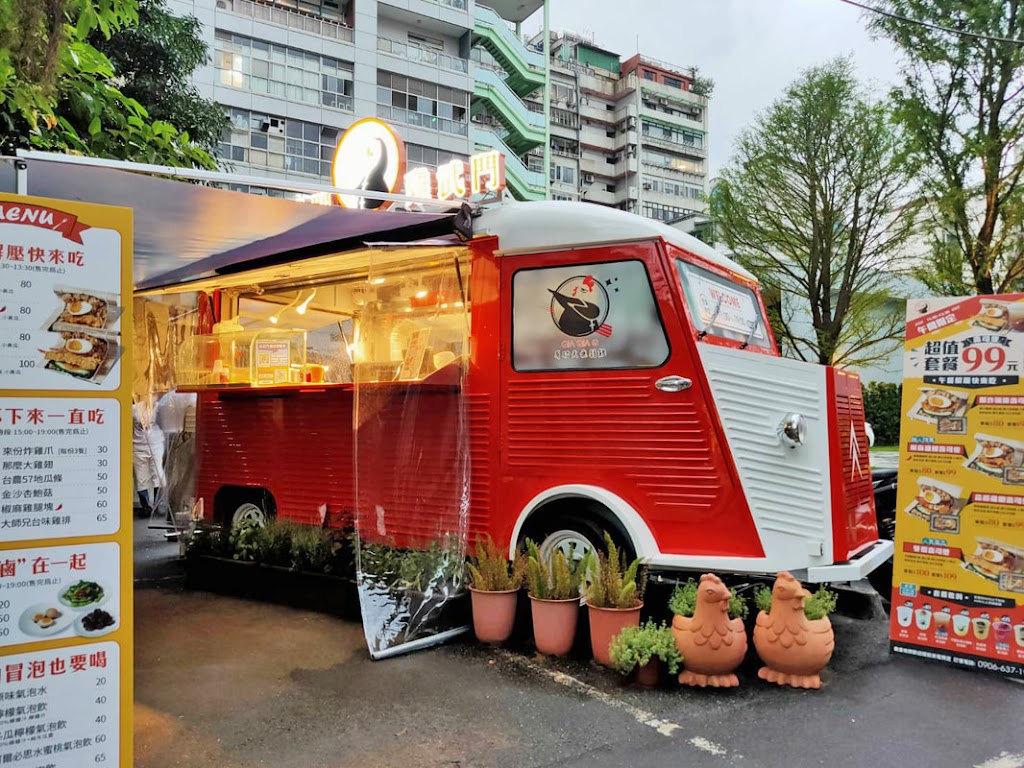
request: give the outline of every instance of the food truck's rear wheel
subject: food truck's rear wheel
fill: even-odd
[[[608,533],[615,544],[629,561],[635,557],[635,547],[611,511],[599,503],[587,498],[558,499],[534,511],[523,526],[519,543],[520,547],[527,538],[537,542],[542,556],[548,557],[559,549],[567,554],[571,546],[575,545],[574,552],[576,559],[581,559],[586,552],[604,549],[604,533]]]
[[[236,508],[231,517],[231,523],[232,527],[236,527],[247,524],[254,524],[260,527],[265,526],[268,521],[269,517],[264,509],[258,505],[251,502],[244,502]]]
[[[216,521],[223,527],[237,527],[244,524],[265,525],[276,515],[276,507],[273,496],[264,489],[233,486],[223,486],[216,495],[214,504]]]

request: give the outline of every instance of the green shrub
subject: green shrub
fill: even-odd
[[[522,557],[518,554],[512,562],[508,561],[501,548],[496,545],[491,537],[478,539],[474,556],[467,564],[472,587],[477,590],[489,592],[507,591],[517,589],[522,585],[524,566]]]
[[[902,384],[879,382],[872,382],[862,387],[865,416],[865,420],[870,423],[875,434],[876,445],[899,445],[902,404]]]
[[[664,624],[659,625],[650,620],[639,627],[626,627],[611,641],[609,652],[613,667],[623,674],[629,674],[634,668],[645,665],[655,658],[660,659],[667,667],[670,674],[677,674],[682,658],[669,627]]]
[[[669,609],[676,615],[692,617],[696,608],[699,583],[695,579],[689,578],[686,583],[675,587],[669,601]],[[736,588],[730,588],[730,595],[728,613],[730,618],[743,618],[748,615],[749,609],[745,600],[738,595]]]
[[[646,583],[646,573],[638,559],[627,565],[623,554],[615,545],[610,535],[605,532],[606,552],[588,553],[584,560],[584,572],[590,580],[585,589],[586,602],[590,605],[603,608],[633,608],[640,605]]]
[[[585,560],[577,560],[575,556],[575,547],[571,545],[568,556],[561,550],[555,550],[549,561],[542,557],[535,542],[527,538],[526,543],[526,580],[529,594],[537,599],[556,600],[566,600],[579,597],[581,582]]]
[[[806,617],[811,620],[821,619],[833,612],[837,605],[838,595],[824,586],[821,586],[804,601],[804,612]],[[772,604],[772,591],[770,587],[762,585],[755,588],[754,592],[755,604],[760,611],[769,612]]]

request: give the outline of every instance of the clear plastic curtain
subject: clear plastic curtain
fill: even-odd
[[[352,343],[355,353],[355,447],[357,576],[364,631],[371,656],[378,658],[436,643],[464,630],[466,623],[463,572],[466,551],[469,493],[469,465],[464,384],[468,361],[468,281],[454,257],[440,262],[412,262],[383,271],[372,266]]]
[[[195,434],[196,394],[178,391],[174,364],[182,346],[196,331],[196,298],[193,293],[154,299],[135,299],[135,336],[134,340],[135,366],[133,421],[133,474],[136,491],[145,491],[144,498],[149,503],[150,526],[180,531],[188,526],[195,504]]]

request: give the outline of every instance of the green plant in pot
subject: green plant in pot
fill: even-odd
[[[649,620],[638,627],[626,627],[612,640],[609,651],[613,667],[625,676],[635,672],[634,680],[640,685],[647,687],[654,687],[659,683],[663,666],[671,674],[676,674],[683,659],[677,647],[671,631],[667,625]]]
[[[543,557],[534,541],[526,539],[526,579],[533,621],[535,642],[539,652],[547,655],[564,656],[568,654],[574,642],[579,612],[581,579],[584,561],[576,559],[574,546],[569,548],[568,554],[557,548],[548,559]]]
[[[518,556],[510,563],[501,549],[489,535],[486,540],[478,540],[474,557],[468,562],[474,631],[479,641],[486,643],[500,643],[506,641],[513,631],[517,600],[523,576],[523,560]]]
[[[755,601],[760,611],[757,617],[753,637],[755,648],[765,665],[757,672],[760,678],[774,683],[801,688],[821,688],[820,672],[828,664],[834,649],[834,635],[828,614],[835,609],[837,601],[836,594],[822,586],[813,594],[804,589],[800,582],[788,572],[780,572],[772,588],[762,587],[755,590]]]
[[[627,627],[638,627],[643,604],[642,598],[646,580],[646,573],[638,558],[627,564],[625,557],[606,531],[605,536],[606,552],[587,553],[584,563],[584,572],[589,580],[584,589],[590,625],[592,650],[596,660],[604,666],[612,666],[609,650],[612,639]]]
[[[674,615],[671,632],[675,643],[683,658],[684,671],[679,675],[679,682],[684,685],[732,687],[740,684],[734,670],[742,663],[747,651],[747,639],[743,619],[748,613],[747,604],[715,574],[703,574],[699,583],[691,578],[684,584],[676,587],[668,604]]]

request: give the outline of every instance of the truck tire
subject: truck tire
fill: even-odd
[[[245,524],[254,524],[262,527],[276,516],[276,505],[272,495],[264,489],[254,488],[225,487],[219,491],[215,500],[217,522],[224,528],[233,528]]]
[[[559,548],[567,553],[569,547],[574,545],[577,559],[582,558],[584,551],[605,550],[604,538],[606,531],[628,562],[635,557],[635,547],[611,511],[599,503],[587,499],[577,498],[558,500],[542,506],[533,512],[524,525],[517,543],[520,549],[524,548],[526,539],[530,539],[537,543],[542,556],[548,557]]]

